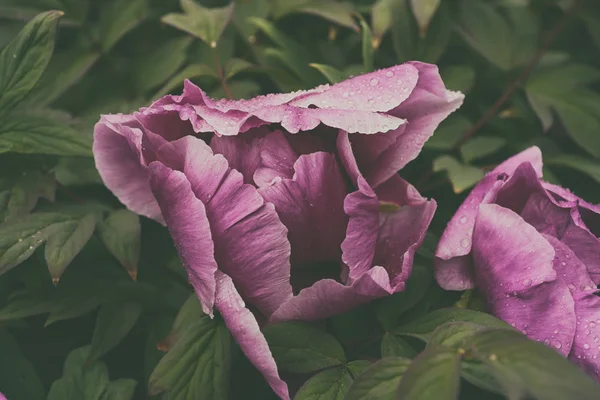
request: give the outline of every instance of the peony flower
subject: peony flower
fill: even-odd
[[[600,380],[600,297],[596,296],[600,274],[600,206],[589,204],[565,189],[542,181],[542,161],[540,149],[532,147],[507,160],[487,175],[472,191],[453,217],[442,236],[436,252],[436,279],[443,288],[451,290],[479,289],[485,297],[490,311],[531,338],[551,346]]]
[[[362,303],[403,290],[411,271],[414,253],[421,243],[436,208],[436,202],[423,198],[413,187],[397,175],[397,171],[414,159],[439,123],[462,104],[463,95],[446,90],[435,66],[414,62],[363,75],[332,86],[324,85],[308,91],[263,96],[248,100],[213,100],[187,80],[182,96],[166,96],[133,115],[106,115],[95,127],[94,153],[98,169],[107,187],[131,210],[166,224],[205,313],[212,315],[215,306],[246,355],[282,399],[289,399],[287,386],[281,379],[260,327],[264,323],[294,320],[311,321],[342,313]]]

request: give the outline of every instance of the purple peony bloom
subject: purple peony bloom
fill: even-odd
[[[435,66],[413,62],[360,76],[332,86],[324,85],[308,91],[263,96],[248,100],[213,100],[187,80],[181,96],[166,96],[133,115],[106,115],[95,127],[94,153],[98,169],[107,187],[131,210],[166,224],[205,313],[212,315],[215,306],[240,346],[282,399],[289,399],[287,386],[279,377],[277,368],[259,326],[264,323],[293,320],[316,320],[338,314],[371,300],[403,290],[411,271],[414,252],[421,243],[436,208],[435,202],[421,197],[415,188],[396,175],[397,171],[414,159],[439,123],[462,104],[463,95],[446,90]]]
[[[600,380],[600,299],[597,288],[600,279],[600,206],[589,204],[565,189],[542,181],[542,161],[540,149],[532,147],[507,160],[487,175],[472,191],[449,223],[439,243],[436,253],[436,279],[443,288],[451,290],[479,289],[485,297],[491,312],[520,330],[529,337],[553,347]]]

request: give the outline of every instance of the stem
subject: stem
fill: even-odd
[[[223,69],[218,55],[216,51],[214,51],[214,57],[217,68],[217,72],[219,76],[221,83],[221,85],[228,99],[232,99],[233,97],[229,88],[223,72]]]
[[[498,99],[474,125],[469,129],[455,146],[456,149],[463,144],[496,115],[501,106],[505,104],[521,85],[526,81],[529,76],[537,66],[552,44],[565,27],[576,8],[580,5],[581,1],[576,0],[572,7],[565,12],[563,16],[553,28],[542,45],[519,76],[507,87],[502,95]]]

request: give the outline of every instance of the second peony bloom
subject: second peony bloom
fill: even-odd
[[[263,96],[248,100],[213,100],[187,80],[181,96],[167,96],[131,115],[104,115],[95,128],[94,153],[98,169],[107,187],[131,210],[166,224],[205,313],[212,315],[215,306],[242,349],[282,399],[289,399],[287,386],[278,376],[277,368],[259,327],[264,323],[293,320],[315,320],[339,314],[368,301],[403,290],[411,272],[414,253],[422,241],[436,208],[436,202],[424,198],[396,173],[416,156],[439,123],[462,104],[463,94],[446,90],[434,65],[412,62],[349,79],[333,86],[324,85],[308,91]]]

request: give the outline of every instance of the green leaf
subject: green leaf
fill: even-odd
[[[481,179],[485,176],[484,172],[479,168],[461,163],[454,158],[446,155],[435,159],[433,163],[433,171],[435,172],[446,171],[455,193],[459,194],[473,186]]]
[[[450,322],[442,325],[436,328],[431,335],[427,345],[441,345],[456,348],[462,345],[465,341],[476,333],[486,328],[485,326],[469,322]]]
[[[148,5],[146,0],[130,0],[125,2],[118,0],[112,0],[108,5],[104,5],[101,8],[97,37],[104,52],[109,50],[127,33],[137,26],[146,17],[148,9]]]
[[[498,8],[487,2],[474,2],[467,0],[462,0],[459,4],[459,12],[457,17],[458,31],[466,42],[480,54],[501,69],[508,70],[523,65],[529,61],[536,50],[538,26],[537,21],[527,8],[515,6],[505,6],[501,12]]]
[[[52,175],[38,170],[26,170],[22,172],[14,172],[8,176],[0,178],[0,220],[4,221],[23,216],[33,210],[40,198],[44,198],[53,201],[55,195],[56,183]]]
[[[92,156],[92,137],[84,134],[64,123],[42,115],[10,114],[0,126],[0,154],[10,152],[25,154],[44,154],[66,156]]]
[[[168,339],[169,351],[160,361],[154,370],[149,380],[149,394],[154,395],[167,390],[169,400],[186,400],[190,398],[206,398],[218,400],[224,400],[228,399],[231,350],[231,337],[222,320],[212,319],[202,312],[199,301],[193,294],[180,310]]]
[[[439,7],[440,3],[440,0],[411,0],[411,4],[413,13],[418,24],[421,37],[425,37],[428,28],[431,20],[433,16]]]
[[[200,77],[211,77],[216,79],[220,79],[218,72],[211,67],[207,65],[201,64],[194,64],[186,67],[166,82],[164,86],[155,93],[153,97],[157,98],[169,93],[175,88],[182,85],[185,79],[190,79]]]
[[[98,184],[102,184],[102,180],[95,166],[95,162],[93,158],[83,157],[61,157],[54,168],[55,177],[58,182],[64,186]]]
[[[68,356],[65,362],[63,372],[63,376],[52,384],[47,400],[130,400],[133,396],[136,382],[129,379],[121,379],[116,381],[110,382],[107,368],[104,363],[97,361],[88,364],[88,359],[90,347],[86,346],[72,351]]]
[[[58,223],[46,228],[46,237],[45,258],[53,281],[57,282],[62,275],[65,269],[82,249],[92,236],[96,226],[96,215],[92,214],[87,214],[85,216],[60,223]]]
[[[52,305],[48,300],[47,296],[37,291],[33,293],[29,292],[19,293],[11,298],[6,306],[0,309],[0,322],[15,320],[28,317],[30,316],[44,314],[50,312]]]
[[[459,115],[454,115],[443,121],[430,139],[424,145],[426,149],[446,151],[454,148],[468,130],[472,127],[472,123],[466,118]]]
[[[293,400],[342,400],[350,387],[353,381],[352,377],[345,365],[341,365],[333,368],[329,368],[314,375],[301,386]]]
[[[387,332],[383,337],[381,344],[381,357],[401,357],[410,359],[416,356],[417,352],[412,346],[399,336],[389,332]]]
[[[345,399],[346,400],[394,400],[396,397],[396,390],[401,380],[403,374],[411,363],[411,360],[398,357],[387,357],[373,364],[357,377],[351,387]]]
[[[142,308],[138,302],[127,302],[115,301],[101,306],[98,315],[89,353],[89,361],[94,361],[102,356],[110,350],[118,345],[134,326],[142,312]]]
[[[441,70],[441,75],[445,84],[448,89],[465,93],[469,92],[475,82],[475,70],[471,67],[467,65],[454,65],[446,67]]]
[[[331,66],[320,64],[311,63],[309,66],[316,69],[327,78],[328,81],[333,84],[343,81],[347,78],[346,74],[342,72]]]
[[[0,358],[0,387],[4,395],[9,399],[17,399],[40,400],[45,399],[45,390],[37,375],[33,366],[22,353],[18,343],[10,333],[5,329],[0,327]]]
[[[58,20],[64,14],[59,11],[48,11],[37,16],[26,25],[17,36],[0,52],[0,119],[4,116],[20,102],[34,87],[48,64],[53,51]]]
[[[228,24],[231,20],[234,7],[234,1],[225,7],[219,8],[207,8],[203,7],[191,0],[181,0],[180,4],[185,14],[177,13],[168,14],[160,18],[162,22],[195,36],[202,40],[211,47],[216,47],[220,37]]]
[[[373,32],[375,43],[379,44],[385,34],[391,26],[393,21],[392,15],[394,3],[397,0],[377,0],[373,5],[371,9],[371,24],[373,28]]]
[[[487,156],[493,154],[502,148],[507,144],[507,140],[501,137],[485,136],[477,136],[472,138],[460,147],[461,156],[464,162],[469,163],[473,161]]]
[[[362,51],[363,63],[365,72],[369,72],[373,71],[374,65],[374,55],[373,38],[371,30],[369,26],[366,21],[361,19],[362,41]]]
[[[248,17],[267,18],[271,10],[271,0],[254,0],[252,1],[240,1],[236,2],[233,17],[233,22],[244,38],[251,40],[250,37],[253,36],[258,28],[254,25],[248,22]]]
[[[340,2],[328,0],[323,1],[309,0],[299,0],[291,2],[287,0],[275,0],[273,3],[273,16],[277,19],[292,13],[304,13],[316,15],[332,22],[358,31],[358,27],[353,19],[354,9],[353,4],[345,2]]]
[[[429,347],[415,359],[404,373],[397,392],[397,398],[404,400],[452,400],[458,398],[460,377],[460,355],[456,350],[442,347]]]
[[[50,302],[49,314],[44,325],[46,327],[56,322],[76,318],[86,314],[94,310],[104,303],[114,298],[114,285],[111,286],[105,283],[95,283],[86,282],[82,283],[76,280],[67,280],[65,277],[65,281],[58,285],[57,289],[49,300]]]
[[[386,330],[392,329],[397,326],[399,318],[407,311],[416,305],[425,295],[433,280],[433,271],[431,267],[418,264],[414,264],[412,273],[406,285],[406,290],[384,298],[380,300],[380,303],[377,309],[377,318]]]
[[[114,255],[125,268],[130,276],[135,280],[136,279],[141,247],[141,227],[139,217],[131,211],[121,209],[110,213],[104,221],[99,226],[99,234],[110,253]]]
[[[253,66],[251,63],[243,59],[233,57],[229,60],[224,67],[224,73],[225,79],[229,80],[230,79],[239,73],[244,71]]]
[[[186,60],[186,51],[192,42],[192,37],[182,37],[169,40],[149,50],[144,56],[136,60],[135,72],[133,76],[137,90],[141,93],[151,90],[163,84],[179,70]]]
[[[398,328],[394,331],[396,334],[412,336],[427,341],[437,327],[450,322],[469,322],[492,328],[505,328],[512,329],[512,327],[501,320],[489,314],[473,310],[457,308],[444,308],[432,312],[415,319],[409,323]]]
[[[582,371],[560,354],[548,346],[531,340],[517,331],[499,330],[488,330],[477,333],[469,339],[470,350],[474,356],[488,366],[507,397],[512,399],[531,398],[550,400],[575,399],[588,400],[596,399],[600,390],[600,386]]]
[[[285,322],[265,327],[263,332],[279,368],[286,371],[297,373],[304,373],[316,371],[328,367],[337,366],[346,362],[344,351],[342,347],[333,336],[307,323],[299,322]]]
[[[546,165],[554,165],[567,167],[581,172],[593,178],[596,182],[600,183],[600,162],[579,156],[566,154],[563,154],[544,160]]]

